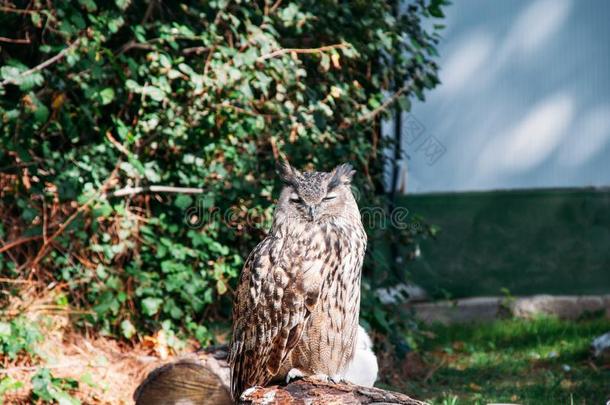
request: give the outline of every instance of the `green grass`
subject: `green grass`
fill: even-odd
[[[610,320],[599,318],[576,321],[561,321],[554,318],[540,318],[533,320],[503,320],[488,324],[432,327],[435,338],[428,339],[423,348],[424,360],[439,368],[425,377],[405,383],[404,391],[418,398],[424,398],[435,404],[483,404],[497,402],[525,404],[580,404],[603,405],[610,397],[610,371],[607,364],[592,361],[589,352],[589,346],[593,338],[610,330]]]

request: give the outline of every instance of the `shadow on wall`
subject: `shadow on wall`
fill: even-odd
[[[606,40],[610,35],[610,2],[598,0],[577,3],[573,0],[549,0],[498,2],[475,0],[455,3],[448,9],[447,28],[439,51],[444,58],[441,62],[441,84],[424,103],[415,104],[411,114],[423,127],[427,135],[436,138],[446,151],[433,165],[424,153],[417,153],[417,144],[409,144],[409,119],[403,119],[403,148],[407,155],[402,162],[402,186],[409,192],[482,190],[504,188],[566,187],[610,184],[610,116],[610,49]],[[384,131],[390,135],[393,125],[385,125]]]

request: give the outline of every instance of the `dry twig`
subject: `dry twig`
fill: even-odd
[[[115,197],[120,197],[130,195],[134,195],[148,192],[167,193],[190,194],[200,194],[204,192],[204,189],[200,188],[179,187],[156,185],[151,186],[135,187],[126,187],[115,191],[109,194],[110,196]]]
[[[67,53],[76,48],[80,41],[80,38],[74,41],[74,42],[54,56],[34,67],[21,73],[18,77],[21,78],[25,77],[42,70],[60,60],[67,55]],[[17,78],[8,78],[1,82],[0,85],[3,86],[14,82]]]
[[[359,118],[358,121],[360,123],[370,120],[374,118],[379,114],[391,106],[401,96],[411,88],[412,83],[413,82],[409,81],[402,87],[391,96],[382,104],[378,107],[366,114]]]
[[[29,44],[31,43],[30,38],[29,38],[26,33],[26,38],[20,39],[9,38],[0,36],[0,42],[10,43],[21,44]]]
[[[77,218],[80,213],[87,209],[89,205],[99,198],[100,196],[105,194],[107,189],[112,186],[116,176],[120,162],[119,162],[109,177],[95,194],[83,204],[63,223],[59,227],[43,244],[34,259],[25,263],[17,269],[17,273],[27,267],[34,267],[47,255],[47,249],[54,239],[61,235],[70,224],[73,221]]]
[[[326,52],[335,49],[344,49],[349,47],[349,45],[344,43],[340,43],[342,44],[337,44],[319,47],[320,48],[283,48],[261,56],[256,60],[259,62],[279,56],[290,53],[303,54],[314,54]]]
[[[37,240],[42,238],[42,235],[34,235],[36,236],[32,236],[19,239],[9,242],[6,244],[0,247],[0,253],[2,253],[22,244]]]

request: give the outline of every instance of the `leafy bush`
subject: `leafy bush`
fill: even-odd
[[[11,369],[10,364],[15,362],[24,363],[31,363],[40,359],[37,347],[43,338],[43,332],[39,326],[40,319],[32,320],[19,316],[9,321],[0,321],[0,366],[4,369]],[[45,403],[74,404],[80,403],[67,392],[78,388],[78,381],[68,378],[56,378],[47,368],[37,368],[31,379],[32,389],[32,400]],[[0,375],[0,405],[4,403],[5,396],[14,391],[24,387],[24,382],[15,379],[7,375]]]
[[[247,252],[260,240],[270,223],[277,182],[273,170],[276,159],[286,155],[295,166],[328,169],[345,160],[357,166],[361,205],[381,204],[384,140],[380,139],[379,120],[395,102],[408,110],[410,98],[438,84],[435,47],[441,27],[423,22],[441,16],[445,0],[415,0],[395,18],[393,2],[367,1],[234,2],[230,0],[166,2],[81,0],[73,2],[30,2],[27,9],[4,7],[0,19],[0,36],[18,41],[2,43],[0,101],[0,189],[2,220],[0,232],[2,276],[60,283],[73,306],[92,308],[96,313],[81,320],[108,333],[121,333],[127,338],[163,327],[170,331],[185,331],[205,342],[213,337],[209,326],[229,320],[228,296]],[[154,185],[201,188],[200,194],[171,194],[155,191]],[[380,278],[381,266],[369,261],[367,272],[373,284]],[[418,231],[406,231],[400,234],[409,239]]]
[[[42,339],[42,335],[37,326],[32,324],[27,319],[18,317],[8,322],[0,321],[0,361],[7,357],[11,360],[16,359],[18,355],[25,353],[29,355],[34,355],[36,346]],[[7,365],[2,361],[3,366]]]
[[[72,391],[78,389],[78,381],[70,378],[59,378],[53,376],[49,369],[44,368],[40,368],[33,376],[31,380],[32,386],[32,399],[39,402],[48,403],[57,403],[61,405],[81,405],[80,401],[70,395],[67,391]]]

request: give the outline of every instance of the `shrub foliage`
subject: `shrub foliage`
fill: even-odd
[[[126,338],[163,327],[169,332],[186,332],[204,342],[212,337],[210,326],[228,319],[229,294],[246,254],[269,228],[277,182],[273,167],[278,158],[288,157],[296,167],[327,169],[347,160],[359,170],[358,183],[361,204],[381,204],[383,149],[378,123],[394,104],[408,110],[410,99],[437,85],[436,44],[444,0],[417,0],[402,5],[397,18],[396,3],[381,1],[178,1],[83,0],[60,2],[33,1],[4,2],[0,16],[1,58],[0,81],[0,272],[3,278],[34,280],[62,291],[72,306],[94,310],[80,321]],[[199,194],[159,192],[154,185],[199,188]],[[366,274],[374,281],[379,267],[369,260]],[[3,284],[15,294],[19,283]]]

